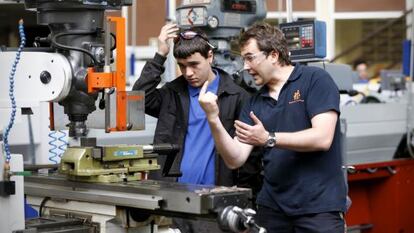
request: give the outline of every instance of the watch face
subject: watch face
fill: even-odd
[[[275,143],[275,139],[274,138],[270,138],[270,140],[269,138],[266,144],[267,147],[274,147]]]

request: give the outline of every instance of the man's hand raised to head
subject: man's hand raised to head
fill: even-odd
[[[209,83],[207,80],[203,85],[200,91],[199,96],[199,102],[204,111],[205,111],[207,119],[210,121],[212,121],[219,117],[219,110],[217,102],[218,96],[213,93],[209,91],[210,92],[207,92],[207,88]]]
[[[169,52],[170,47],[168,41],[170,39],[175,38],[178,36],[177,33],[179,30],[177,24],[171,23],[164,25],[161,29],[160,33],[158,37],[158,53],[163,56],[167,56]]]

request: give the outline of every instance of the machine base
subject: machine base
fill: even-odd
[[[349,195],[352,200],[352,205],[346,216],[347,223],[349,227],[348,232],[375,233],[391,233],[414,232],[413,214],[414,202],[414,159],[401,159],[387,162],[364,164],[355,166],[356,172],[348,175],[349,191]]]

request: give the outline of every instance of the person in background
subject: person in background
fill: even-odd
[[[368,83],[369,81],[368,67],[368,63],[365,60],[359,59],[355,61],[353,65],[354,70],[357,72],[358,78],[358,82],[361,83]]]
[[[291,64],[286,39],[280,30],[266,23],[257,23],[240,35],[240,47],[245,69],[252,75],[257,85],[264,86],[243,108],[239,120],[235,120],[236,134],[234,138],[226,132],[220,119],[221,110],[217,104],[218,97],[215,93],[208,91],[208,82],[204,84],[199,96],[199,101],[206,114],[218,151],[228,166],[233,169],[242,166],[248,158],[253,147],[263,147],[264,177],[263,186],[257,197],[258,208],[256,222],[270,233],[343,233],[345,229],[343,214],[346,210],[346,195],[347,189],[342,168],[342,154],[340,142],[339,107],[339,91],[329,74],[321,68]]]
[[[145,90],[145,113],[158,118],[154,139],[154,144],[163,143],[173,143],[182,146],[171,169],[173,173],[181,172],[182,176],[177,178],[179,183],[230,186],[236,185],[255,188],[260,185],[260,179],[261,163],[260,158],[252,158],[242,169],[230,169],[226,167],[224,162],[217,152],[205,114],[198,101],[200,89],[207,80],[209,83],[208,90],[218,96],[218,105],[220,109],[220,119],[227,133],[233,135],[235,131],[233,123],[238,117],[243,105],[249,97],[246,91],[234,83],[233,79],[221,69],[212,66],[213,60],[213,48],[204,32],[195,29],[191,29],[180,32],[176,24],[171,23],[162,27],[158,39],[158,50],[154,57],[145,64],[140,77],[133,86],[133,90]],[[168,41],[174,39],[174,55],[182,75],[158,89],[157,87],[161,81],[161,76],[165,70],[164,66],[170,47]],[[184,221],[176,223],[182,232],[218,232],[218,228],[214,229],[201,222]],[[150,174],[150,179],[161,179],[160,174]]]

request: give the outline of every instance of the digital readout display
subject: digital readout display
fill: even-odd
[[[222,0],[222,9],[224,12],[228,12],[247,13],[255,13],[256,9],[256,2],[254,1],[248,1],[230,0]]]

